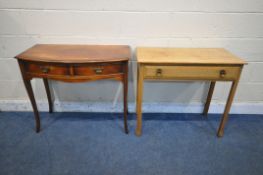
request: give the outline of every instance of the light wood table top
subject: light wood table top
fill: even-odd
[[[155,63],[160,64],[158,63],[185,64],[236,64],[241,65],[246,64],[246,62],[232,54],[223,48],[168,48],[148,47],[141,47],[137,48],[137,59],[138,63]]]
[[[144,86],[144,80],[185,80],[210,81],[210,87],[207,95],[207,99],[204,107],[203,114],[207,116],[216,81],[231,81],[232,84],[223,115],[217,133],[218,137],[222,137],[224,132],[224,128],[228,118],[228,114],[230,110],[243,67],[246,62],[222,48],[163,48],[143,47],[139,47],[137,50],[138,70],[137,74],[137,89],[136,108],[137,118],[136,135],[139,136],[142,134],[142,106]]]
[[[125,61],[129,59],[131,54],[130,47],[126,45],[77,45],[57,44],[38,44],[19,54],[15,58],[23,60],[31,61],[54,62],[70,63],[101,62],[106,62]]]

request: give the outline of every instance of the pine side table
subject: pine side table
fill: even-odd
[[[246,62],[230,53],[226,50],[222,48],[159,48],[139,47],[137,50],[138,72],[137,83],[137,111],[137,120],[136,135],[139,136],[142,134],[142,110],[143,88],[144,79],[149,80],[198,80],[209,81],[210,85],[205,106],[203,111],[204,115],[207,115],[214,89],[216,81],[231,81],[232,83],[231,89],[228,98],[224,112],[217,134],[218,137],[223,137],[224,129],[236,90],[243,66]]]
[[[120,81],[122,81],[123,85],[124,123],[124,127],[125,133],[128,133],[127,118],[127,103],[128,81],[128,62],[131,56],[130,47],[125,45],[69,45],[47,44],[38,44],[18,55],[15,57],[18,61],[24,83],[34,111],[36,126],[36,132],[40,132],[40,119],[31,84],[31,80],[34,78],[42,78],[43,80],[48,99],[50,114],[53,110],[53,98],[51,95],[48,80],[49,79],[75,83],[76,82],[82,82],[106,79],[114,79]]]

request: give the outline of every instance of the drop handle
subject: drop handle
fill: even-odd
[[[45,66],[41,66],[40,68],[43,74],[44,73],[48,73],[50,70],[50,68]]]
[[[94,72],[97,74],[101,74],[103,70],[103,68],[94,68]]]
[[[156,76],[162,76],[162,69],[157,69],[156,72]]]
[[[220,70],[220,77],[223,78],[226,76],[226,71],[224,70]]]

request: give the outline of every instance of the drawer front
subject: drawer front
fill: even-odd
[[[99,75],[103,75],[116,74],[123,73],[123,68],[122,64],[96,64],[92,65],[84,65],[74,66],[74,74],[78,76],[88,76]]]
[[[191,80],[206,79],[211,80],[209,79],[224,80],[233,80],[237,79],[240,73],[241,69],[240,67],[232,66],[234,67],[228,66],[177,66],[145,66],[145,72],[144,74],[145,78],[154,79],[187,79]]]
[[[32,74],[49,75],[69,75],[69,68],[65,65],[49,64],[28,63],[27,63],[25,67],[27,72]]]

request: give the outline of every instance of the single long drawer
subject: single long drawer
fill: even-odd
[[[86,64],[88,65],[82,65],[74,66],[74,75],[79,76],[87,76],[100,75],[104,75],[115,74],[122,73],[123,72],[123,68],[122,64],[90,64],[92,65]]]
[[[65,65],[56,64],[48,63],[49,64],[41,63],[26,63],[25,66],[27,72],[32,74],[47,75],[69,75],[69,67]]]
[[[145,66],[145,70],[144,76],[145,78],[154,79],[191,79],[193,80],[204,79],[229,80],[233,80],[237,79],[240,73],[241,68],[237,66]]]

